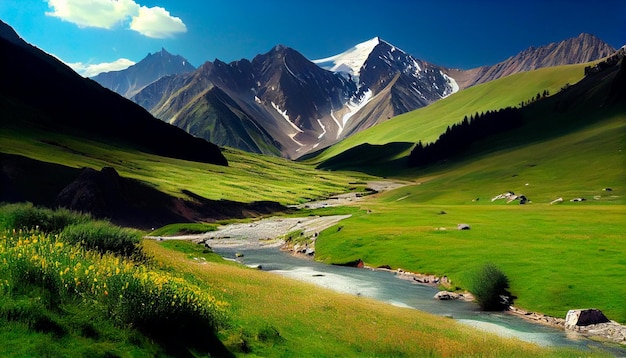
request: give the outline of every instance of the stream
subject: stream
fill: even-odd
[[[180,239],[206,242],[218,254],[227,259],[235,260],[245,265],[313,284],[343,293],[367,297],[400,307],[415,309],[440,316],[444,319],[452,318],[474,328],[506,337],[515,338],[542,346],[551,347],[566,347],[590,351],[598,351],[621,357],[626,357],[626,346],[595,341],[578,333],[536,323],[505,312],[482,312],[475,303],[462,300],[440,301],[432,298],[439,291],[435,287],[416,283],[416,281],[398,278],[394,272],[323,264],[307,257],[299,256],[280,250],[283,240],[276,240],[290,232],[301,231],[304,236],[311,237],[351,215],[297,218],[268,218],[245,224],[232,224],[220,227],[217,231],[191,236],[170,237],[166,239]],[[306,204],[307,207],[320,207],[344,205],[363,199],[354,193],[334,197],[330,200]],[[378,191],[391,190],[404,184],[382,181],[375,183],[368,183]]]
[[[481,312],[476,304],[462,300],[439,301],[432,298],[439,291],[434,287],[415,283],[409,280],[396,278],[394,272],[368,269],[328,265],[308,259],[295,256],[287,252],[281,251],[279,244],[261,245],[233,244],[233,240],[224,240],[230,243],[220,244],[218,238],[209,241],[214,251],[227,259],[235,260],[252,267],[259,267],[263,270],[295,279],[304,281],[333,290],[349,294],[368,297],[397,306],[416,309],[444,317],[451,318],[480,330],[486,331],[506,337],[513,337],[525,341],[548,347],[570,347],[584,350],[601,351],[617,356],[626,356],[626,347],[620,347],[591,340],[577,333],[534,323],[512,314],[493,312]]]

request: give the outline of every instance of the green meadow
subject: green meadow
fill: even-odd
[[[329,229],[321,234],[316,245],[316,257],[326,262],[346,262],[360,258],[372,266],[386,265],[411,271],[449,276],[455,286],[466,288],[470,274],[485,263],[492,263],[501,268],[511,280],[511,292],[517,296],[516,305],[526,309],[564,318],[568,309],[592,307],[601,309],[612,319],[625,323],[626,315],[624,278],[626,270],[626,212],[624,151],[626,118],[622,113],[563,136],[481,154],[484,146],[480,145],[461,159],[424,170],[405,172],[404,177],[413,179],[415,184],[376,196],[361,205],[362,213],[342,222],[343,230]],[[527,196],[532,202],[523,206],[517,201],[508,204],[503,200],[491,201],[493,197],[509,191]],[[471,231],[459,231],[456,226],[461,223],[470,224]],[[549,204],[558,197],[563,199],[563,203]],[[585,202],[569,202],[575,198],[586,198]]]

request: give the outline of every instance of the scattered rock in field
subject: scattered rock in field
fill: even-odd
[[[612,190],[612,188],[608,187],[606,188],[604,188],[603,191],[611,192]]]
[[[555,203],[560,203],[564,201],[562,197],[560,197],[550,202],[550,205],[557,204]]]
[[[581,202],[586,201],[586,199],[581,197],[577,198],[574,198],[569,201],[571,202]]]
[[[495,200],[504,199],[509,199],[513,196],[515,196],[515,195],[512,191],[508,191],[508,192],[498,195],[492,198],[491,201],[494,202]]]
[[[570,329],[575,329],[576,326],[587,326],[596,324],[605,323],[609,322],[609,320],[600,310],[596,309],[577,309],[575,310],[569,310],[566,316],[565,323],[565,328]]]
[[[442,212],[441,210],[438,214],[440,215],[444,215],[448,213],[446,212],[442,210]]]
[[[513,201],[518,199],[519,197],[516,195],[512,195],[507,198],[507,202],[506,202],[507,204]]]
[[[433,299],[438,300],[456,300],[460,298],[461,296],[458,294],[453,292],[445,291],[439,291],[433,298]]]
[[[457,227],[458,230],[469,230],[471,229],[470,225],[466,224],[461,223],[463,224],[458,224]]]
[[[521,204],[525,204],[530,203],[530,199],[529,201],[528,198],[523,195],[517,195],[515,194],[511,191],[504,193],[496,196],[491,199],[492,202],[497,201],[495,200],[505,199],[507,204],[513,202],[511,201],[519,200]]]
[[[477,202],[481,199],[478,197],[474,199],[473,198],[472,202]]]

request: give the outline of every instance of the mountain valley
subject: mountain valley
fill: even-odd
[[[344,219],[320,232],[292,231],[280,238],[262,237],[258,242],[279,244],[291,240],[305,246],[314,241],[314,260],[335,266],[355,263],[384,268],[393,277],[414,273],[447,278],[439,287],[459,293],[471,292],[476,272],[489,263],[505,273],[514,307],[563,319],[572,308],[595,307],[616,323],[626,324],[624,279],[626,250],[624,231],[626,160],[626,46],[616,51],[590,34],[527,50],[497,64],[468,70],[449,69],[418,59],[377,36],[337,55],[311,61],[294,49],[279,44],[257,57],[226,63],[216,59],[193,68],[186,59],[161,49],[128,69],[84,79],[52,56],[23,41],[7,24],[0,25],[0,201],[12,203],[0,206],[0,259],[11,263],[0,268],[0,355],[16,354],[98,356],[475,356],[592,356],[624,351],[626,340],[602,346],[606,336],[576,349],[529,343],[480,330],[444,315],[430,315],[397,302],[392,305],[356,295],[338,293],[272,274],[272,264],[250,267],[218,257],[208,246],[161,238],[187,233],[203,234],[235,222],[254,232],[257,219],[271,217],[276,221],[339,215]],[[28,227],[9,227],[10,219],[45,206],[65,215],[61,207],[92,214],[97,219],[140,229],[140,245],[146,257],[121,258],[113,253],[84,253],[83,246],[63,241],[68,232],[37,232],[48,223],[41,212]],[[464,137],[464,147],[415,166],[407,165],[418,142],[428,145],[452,130]],[[473,133],[486,113],[512,107],[521,117],[495,116],[497,121],[521,120],[513,126]],[[377,193],[369,183],[382,180],[403,182],[391,190]],[[334,196],[347,192],[360,199],[333,207]],[[496,199],[502,193],[525,197],[526,201]],[[125,321],[122,317],[147,309],[137,321]],[[318,208],[306,204],[326,199]],[[137,273],[124,276],[132,267]]]

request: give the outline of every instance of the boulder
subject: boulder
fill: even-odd
[[[460,298],[460,295],[456,293],[447,291],[439,291],[433,298],[436,300],[456,300]]]
[[[470,225],[462,223],[457,225],[458,230],[470,230]]]
[[[569,310],[566,316],[565,323],[565,328],[571,329],[575,329],[576,326],[586,326],[595,324],[604,323],[610,322],[608,318],[598,309],[578,309],[574,310]]]

